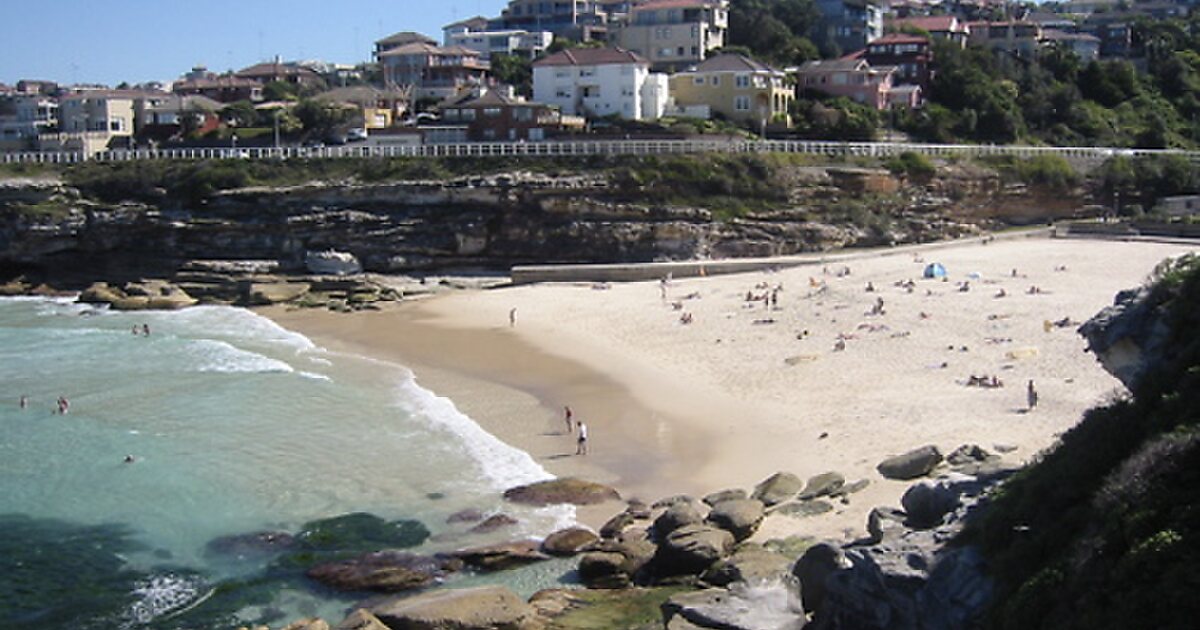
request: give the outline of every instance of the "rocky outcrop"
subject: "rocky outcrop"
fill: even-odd
[[[648,540],[632,538],[628,540],[616,541],[603,541],[595,551],[590,551],[581,557],[579,568],[580,577],[583,583],[593,588],[622,588],[630,586],[656,554],[656,546]]]
[[[701,523],[705,517],[695,502],[690,500],[676,503],[667,508],[654,522],[653,528],[658,537],[666,537],[672,532],[682,527]]]
[[[898,480],[910,480],[927,475],[943,460],[943,456],[936,446],[928,445],[885,460],[877,466],[878,472],[886,478]]]
[[[80,302],[88,303],[107,304],[114,310],[174,310],[197,304],[196,300],[180,287],[163,280],[144,280],[140,282],[130,282],[120,289],[101,282],[94,283],[82,292],[78,298]]]
[[[547,554],[557,556],[572,556],[597,542],[600,538],[590,530],[580,527],[573,527],[552,533],[541,542],[541,551]]]
[[[756,486],[750,497],[763,502],[765,506],[770,507],[794,498],[804,487],[804,482],[794,474],[785,472],[780,472],[773,475]]]
[[[336,626],[335,630],[391,630],[369,611],[360,608],[355,610]]]
[[[710,589],[676,595],[666,602],[662,608],[667,628],[689,627],[684,625],[674,625],[675,618],[681,618],[693,627],[726,630],[799,630],[805,626],[805,618],[797,612],[788,590],[779,584],[773,587],[742,587],[731,589]]]
[[[765,516],[764,505],[761,501],[753,499],[742,499],[725,501],[715,504],[705,521],[729,532],[734,536],[735,541],[740,542],[750,538],[757,531]]]
[[[498,571],[543,561],[550,558],[539,550],[539,543],[531,540],[524,540],[458,550],[453,552],[449,555],[462,561],[467,565],[482,571]]]
[[[702,524],[685,525],[673,531],[662,540],[653,561],[654,574],[662,576],[694,575],[706,570],[716,562],[730,555],[734,545],[734,537],[730,532],[713,526]]]
[[[1122,291],[1117,294],[1113,305],[1106,308],[1079,327],[1078,332],[1087,340],[1088,348],[1099,360],[1105,369],[1131,388],[1152,363],[1161,361],[1171,354],[1167,345],[1170,335],[1170,330],[1159,294],[1150,286],[1138,289]]]
[[[730,557],[716,562],[701,576],[704,581],[715,586],[727,586],[740,582],[755,585],[777,582],[788,573],[794,559],[775,551],[768,550],[760,545],[749,543],[740,544]]]
[[[839,473],[830,471],[813,477],[809,479],[804,489],[800,493],[797,498],[800,500],[809,500],[824,496],[829,496],[833,495],[841,489],[846,483],[845,477]]]
[[[309,569],[306,574],[309,578],[335,590],[350,591],[370,591],[390,593],[413,590],[427,586],[447,575],[462,568],[463,562],[450,558],[421,556],[397,551],[381,551],[361,555],[354,559],[317,565]]]
[[[804,609],[812,613],[812,627],[821,630],[948,630],[974,626],[991,598],[992,585],[979,550],[972,546],[947,546],[948,542],[961,531],[963,525],[981,503],[995,480],[982,481],[968,476],[957,475],[944,479],[946,487],[937,500],[953,495],[960,499],[939,520],[932,517],[945,506],[940,503],[921,519],[937,522],[936,526],[914,529],[899,525],[898,518],[912,520],[913,514],[872,512],[874,543],[852,544],[844,548],[827,544],[813,546],[797,563],[792,572],[800,581]]]
[[[560,478],[511,488],[503,493],[504,498],[515,503],[539,506],[558,504],[590,505],[612,500],[620,500],[620,494],[614,489],[605,485],[573,478]]]
[[[391,629],[422,630],[533,630],[536,617],[533,608],[507,588],[499,586],[485,586],[472,588],[434,591],[412,597],[392,599],[370,606],[368,610],[384,624]]]

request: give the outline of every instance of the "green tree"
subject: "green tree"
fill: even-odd
[[[517,93],[527,96],[532,96],[532,75],[531,60],[517,55],[495,54],[491,58],[491,73],[498,80],[515,88]]]
[[[299,99],[299,92],[298,88],[295,84],[279,81],[273,81],[266,84],[263,89],[263,96],[266,101],[294,101]]]
[[[311,99],[304,99],[294,109],[294,113],[306,133],[321,135],[330,133],[338,126],[349,122],[354,115],[351,109],[332,103],[328,103]]]
[[[259,113],[250,101],[246,100],[242,100],[230,104],[224,107],[221,111],[221,115],[223,119],[238,127],[249,127],[256,126],[259,121]]]

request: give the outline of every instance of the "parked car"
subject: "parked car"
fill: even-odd
[[[352,128],[348,130],[346,137],[349,142],[365,141],[368,137],[368,131],[364,128]]]

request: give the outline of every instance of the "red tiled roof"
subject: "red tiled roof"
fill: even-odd
[[[903,27],[905,26],[915,28],[929,32],[946,32],[954,30],[956,23],[956,18],[953,16],[928,16],[926,17],[914,17],[898,19],[894,20],[893,24],[898,27]],[[964,27],[959,21],[957,25],[960,30]]]
[[[926,43],[930,42],[927,37],[898,33],[892,33],[870,41],[867,45],[886,44]]]
[[[649,64],[646,60],[635,53],[618,47],[612,48],[581,48],[567,49],[533,62],[533,67],[552,66],[610,65],[615,64]]]

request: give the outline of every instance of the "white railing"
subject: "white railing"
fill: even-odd
[[[1114,156],[1143,157],[1161,155],[1180,155],[1200,164],[1200,152],[1168,149],[1134,149],[1099,147],[1049,147],[1006,145],[961,145],[800,140],[731,140],[727,139],[651,140],[608,140],[525,142],[491,142],[411,145],[353,145],[312,148],[296,147],[194,148],[111,150],[88,156],[79,152],[29,152],[0,154],[0,163],[74,163],[91,160],[98,161],[243,159],[274,160],[324,158],[471,157],[542,157],[608,155],[650,155],[716,152],[727,153],[783,153],[843,156],[887,157],[910,152],[932,157],[956,157],[967,158],[989,156],[1033,157],[1039,155],[1057,155],[1067,159],[1102,161]]]

